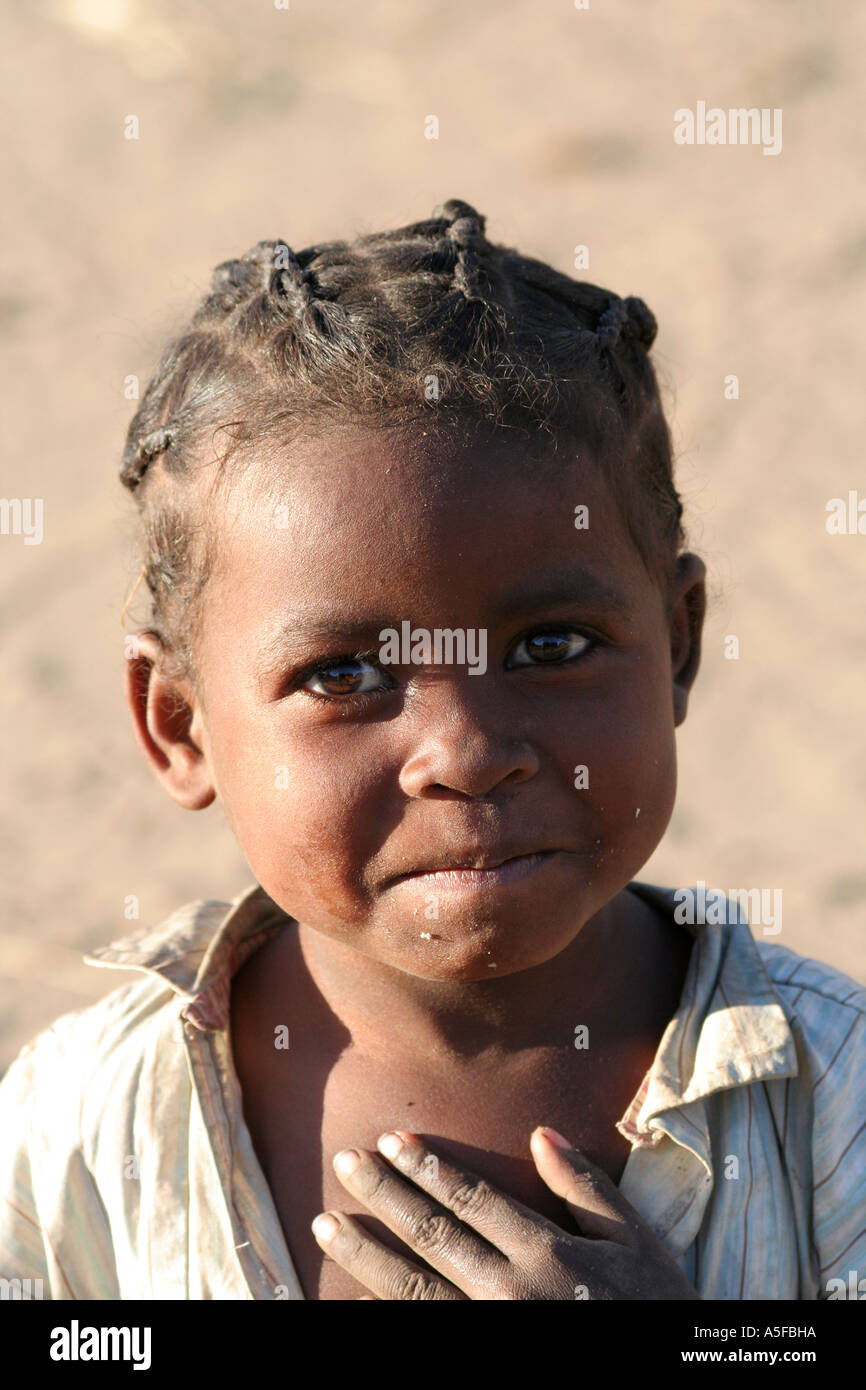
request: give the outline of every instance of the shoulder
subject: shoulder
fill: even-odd
[[[98,1156],[121,1172],[125,1155],[135,1151],[129,1137],[134,1132],[141,1078],[147,1072],[155,1022],[166,1013],[172,991],[149,978],[119,988],[91,1006],[65,1014],[23,1047],[0,1081],[0,1273],[41,1280],[51,1297],[118,1297],[106,1206],[96,1178]]]
[[[756,941],[757,948],[774,990],[800,1045],[801,1060],[815,1085],[822,1081],[825,1092],[830,1092],[854,1082],[862,1087],[866,1098],[866,987],[829,964],[801,955],[779,944]]]
[[[866,990],[852,978],[825,963],[801,956],[784,947],[761,943],[760,951],[797,1041],[799,1071],[790,1113],[785,1113],[783,1133],[801,1134],[804,1150],[808,1136],[808,1168],[811,1199],[812,1247],[820,1298],[861,1298],[859,1274],[855,1274],[853,1292],[850,1272],[866,1269],[866,1015]]]
[[[150,1047],[178,1011],[177,996],[170,987],[153,978],[143,978],[119,987],[97,1002],[59,1017],[21,1049],[0,1082],[0,1126],[9,1142],[27,1116],[28,1140],[58,1149],[64,1145],[79,1146],[84,1115],[88,1103],[97,1099],[103,1108],[118,1094],[118,1085],[133,1099],[135,1074],[140,1074]]]
[[[183,1033],[187,980],[194,976],[228,904],[199,901],[178,910],[159,924],[91,953],[97,963],[129,969],[133,963],[141,973],[94,1003],[60,1016],[22,1048],[0,1080],[0,1272],[42,1279],[52,1298],[120,1298],[117,1269],[118,1249],[127,1249],[125,1232],[136,1231],[141,1221],[142,1193],[155,1191],[153,1173],[170,1174],[183,1145],[193,1087]],[[151,1187],[130,1180],[130,1164],[145,1154]],[[167,1200],[172,1182],[165,1180],[161,1196]]]
[[[866,987],[831,965],[754,934],[738,902],[716,892],[713,923],[700,930],[705,1003],[711,1019],[715,1017],[717,991],[723,984],[722,998],[739,1032],[753,1012],[758,1029],[754,1047],[769,1046],[764,1037],[774,1037],[796,1069],[779,1078],[785,1089],[825,1132],[848,1105],[866,1106]],[[670,889],[636,883],[632,885],[676,922],[711,921],[708,891],[705,905],[695,889]],[[696,902],[707,918],[688,915],[690,903]],[[847,1120],[839,1125],[842,1131],[850,1129]]]
[[[670,924],[702,924],[700,937],[690,928],[702,947],[701,968],[709,990],[722,981],[748,1002],[751,997],[777,998],[789,1023],[796,1024],[817,1043],[852,1027],[857,1031],[858,1021],[866,1017],[866,987],[833,966],[757,936],[732,895],[725,895],[702,884],[697,888],[666,888],[635,881],[628,887],[649,903]]]
[[[801,955],[779,944],[756,940],[756,945],[776,992],[792,1006],[796,1004],[805,1008],[824,1009],[831,1014],[840,1009],[855,1014],[866,1014],[866,987],[834,967],[819,960]]]
[[[796,1040],[798,1072],[787,1097],[781,1124],[791,1162],[810,1192],[813,1254],[820,1297],[859,1297],[849,1289],[848,1271],[863,1268],[866,1260],[866,998],[866,988],[836,968],[776,944],[758,943],[758,948]]]
[[[63,1116],[77,1119],[98,1097],[102,1106],[121,1084],[134,1096],[136,1079],[158,1056],[165,1071],[177,1049],[159,1045],[180,1036],[180,1013],[188,996],[184,992],[229,904],[205,899],[183,905],[158,923],[91,952],[84,958],[93,965],[141,971],[138,977],[119,986],[95,1002],[60,1016],[22,1047],[0,1080],[0,1105],[28,1103],[31,1125],[59,1136]]]

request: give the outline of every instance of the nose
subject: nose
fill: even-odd
[[[509,712],[491,700],[486,692],[458,690],[454,682],[437,683],[435,691],[428,690],[417,712],[418,733],[412,736],[412,746],[401,767],[399,783],[406,795],[415,798],[455,795],[473,799],[487,797],[499,787],[521,784],[535,775],[541,766],[539,754],[532,740],[504,725]]]

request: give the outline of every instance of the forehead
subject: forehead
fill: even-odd
[[[222,586],[222,599],[238,611],[245,597],[247,608],[295,606],[298,598],[344,602],[392,598],[395,605],[424,604],[446,595],[484,608],[516,577],[585,575],[611,587],[634,588],[644,572],[625,522],[599,469],[579,446],[505,438],[438,438],[418,431],[337,431],[293,445],[258,469],[253,457],[225,498],[212,585]]]
[[[599,527],[626,532],[608,486],[588,451],[574,442],[555,444],[541,435],[529,440],[517,433],[471,438],[462,435],[436,436],[419,426],[416,430],[342,430],[302,440],[261,460],[248,459],[238,487],[226,486],[227,512],[233,525],[242,518],[259,523],[278,506],[287,527],[301,540],[312,522],[318,528],[364,531],[375,523],[399,536],[409,528],[422,532],[441,523],[465,533],[485,526],[491,507],[501,524],[511,514],[527,525],[565,519],[574,530],[574,507],[593,499]]]

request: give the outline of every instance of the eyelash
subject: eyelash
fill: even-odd
[[[350,693],[345,695],[325,694],[304,689],[304,683],[312,677],[333,667],[351,662],[377,664],[378,648],[344,653],[310,665],[297,674],[292,683],[291,690],[298,690],[313,699],[342,705],[367,703],[371,697],[384,693],[382,689],[369,691]]]
[[[360,706],[396,687],[389,687],[343,694],[328,694],[304,689],[305,682],[315,675],[342,664],[355,663],[367,663],[377,665],[378,649],[342,653],[307,666],[295,676],[287,693],[299,691],[315,700],[345,706]],[[534,628],[518,639],[515,646],[545,634],[566,635],[576,634],[586,639],[590,644],[586,649],[560,662],[540,663],[526,663],[506,669],[542,669],[546,666],[560,668],[579,663],[585,663],[598,653],[604,642],[596,633],[582,627],[552,626]],[[389,674],[381,666],[382,674]]]

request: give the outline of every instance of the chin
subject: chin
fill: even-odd
[[[528,933],[525,922],[511,931],[491,924],[466,928],[440,921],[427,923],[420,927],[411,947],[404,941],[398,960],[390,953],[390,963],[406,973],[425,979],[467,983],[498,978],[534,968],[557,956],[570,945],[577,933],[573,920],[558,933],[549,930],[543,938]]]

